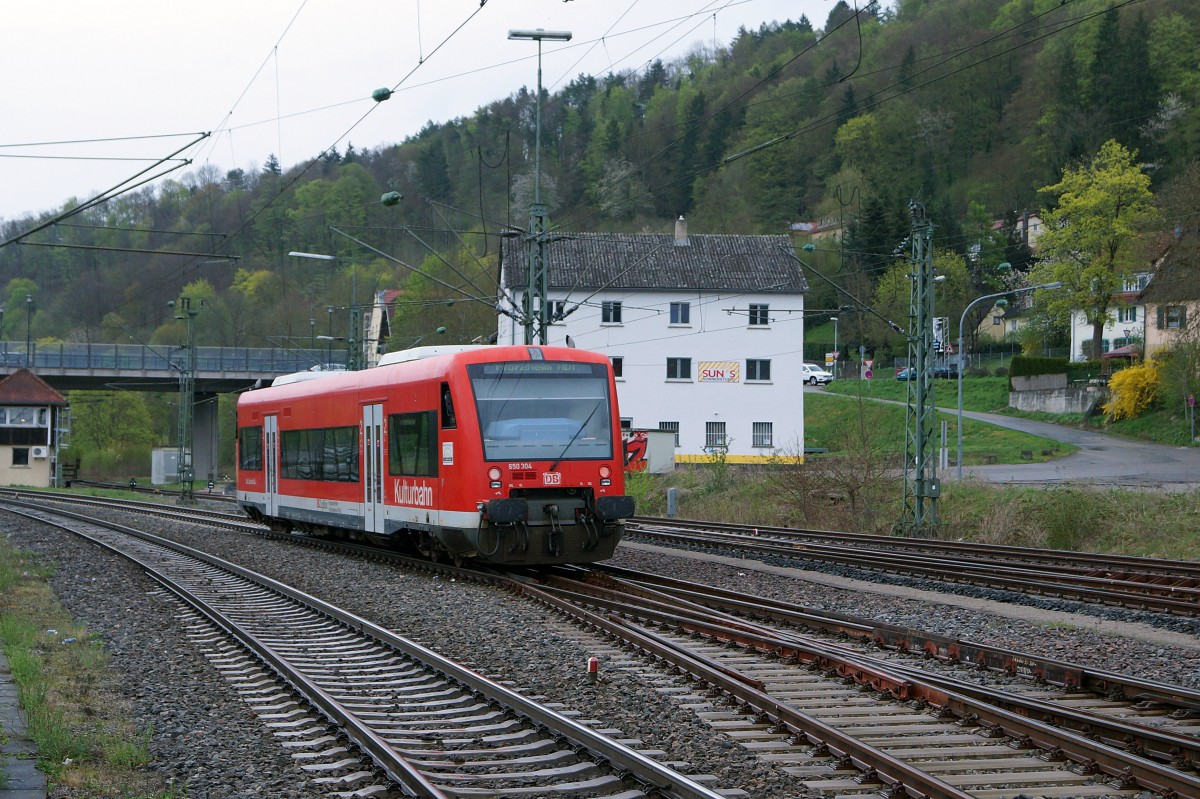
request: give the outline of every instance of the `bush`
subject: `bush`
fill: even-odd
[[[999,377],[1004,377],[1008,375],[1009,371],[1007,367],[1001,366],[994,369],[994,376]],[[1012,389],[1011,382],[1008,388]]]
[[[1158,369],[1150,360],[1144,364],[1126,368],[1113,375],[1109,381],[1110,401],[1104,404],[1103,411],[1114,421],[1136,418],[1150,408],[1157,394],[1159,383]]]
[[[1087,381],[1097,377],[1103,374],[1103,362],[1099,360],[1090,360],[1086,361],[1069,363],[1067,371],[1068,381],[1071,382]]]
[[[1062,374],[1068,372],[1068,361],[1064,358],[1020,355],[1013,358],[1010,363],[1011,369],[1010,373],[1012,377],[1031,376],[1050,374]]]

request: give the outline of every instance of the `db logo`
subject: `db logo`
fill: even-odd
[[[543,485],[560,485],[562,482],[562,477],[561,473],[555,472],[543,473]]]

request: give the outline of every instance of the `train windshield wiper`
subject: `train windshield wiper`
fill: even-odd
[[[605,398],[601,398],[596,404],[585,420],[580,426],[571,438],[561,454],[556,458],[547,471],[553,472],[586,427],[596,412],[604,402]]]

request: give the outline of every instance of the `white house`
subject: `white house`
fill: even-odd
[[[1084,312],[1080,310],[1071,311],[1071,332],[1070,357],[1073,362],[1099,358],[1103,354],[1130,344],[1145,342],[1145,307],[1141,294],[1148,284],[1151,273],[1145,272],[1134,275],[1125,282],[1122,292],[1116,294],[1103,330],[1101,352],[1092,354],[1093,327],[1087,320]]]
[[[787,236],[689,235],[681,219],[674,234],[555,234],[543,245],[549,278],[548,298],[558,321],[551,325],[547,341],[607,353],[615,366],[623,426],[632,429],[674,430],[677,462],[704,461],[719,453],[735,463],[761,462],[775,455],[801,456],[804,446],[802,363],[806,283]],[[512,238],[502,248],[502,308],[520,309],[527,283],[528,241]],[[525,332],[518,320],[501,315],[498,342],[521,344]]]

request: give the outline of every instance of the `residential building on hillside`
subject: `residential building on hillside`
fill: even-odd
[[[1126,280],[1122,291],[1115,294],[1103,332],[1101,351],[1097,353],[1092,352],[1093,327],[1087,320],[1085,313],[1081,310],[1072,311],[1070,326],[1070,357],[1072,361],[1098,359],[1104,354],[1116,349],[1141,343],[1145,336],[1145,307],[1140,296],[1150,281],[1151,272],[1140,272]]]
[[[13,486],[48,487],[56,484],[60,431],[64,429],[68,403],[65,398],[32,372],[22,367],[0,380],[0,485]]]
[[[548,332],[548,344],[567,344],[608,354],[615,368],[623,427],[674,431],[677,462],[704,461],[719,453],[732,462],[759,462],[777,455],[801,455],[804,447],[803,343],[805,282],[787,236],[689,235],[681,218],[672,234],[555,234],[543,245],[550,283],[548,297],[555,319]],[[520,309],[527,284],[529,249],[526,239],[508,238],[502,251],[502,307]],[[524,328],[510,316],[500,316],[498,343],[519,345],[524,339]]]
[[[1153,276],[1142,292],[1140,298],[1145,310],[1144,353],[1150,358],[1157,351],[1168,348],[1177,342],[1190,331],[1194,334],[1200,321],[1200,266],[1168,253],[1160,262]]]

